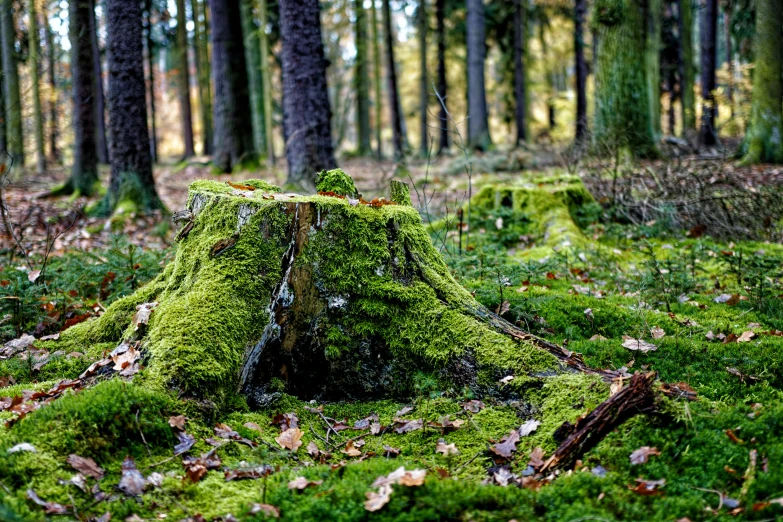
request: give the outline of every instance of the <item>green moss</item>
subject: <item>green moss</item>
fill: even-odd
[[[281,188],[264,180],[258,179],[248,179],[241,182],[243,184],[252,186],[259,190],[266,192],[274,192],[278,193],[281,192]]]
[[[343,170],[339,168],[320,172],[316,181],[316,187],[318,192],[332,192],[339,195],[354,197],[358,197],[358,192],[351,177],[346,174]]]

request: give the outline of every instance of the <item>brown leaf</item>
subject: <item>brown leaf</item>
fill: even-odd
[[[417,420],[404,421],[400,421],[401,423],[394,431],[399,434],[401,434],[421,429],[423,426],[423,419],[415,419]]]
[[[535,432],[540,425],[540,421],[538,421],[531,419],[521,425],[519,429],[519,434],[521,438]]]
[[[378,511],[389,502],[392,492],[392,486],[387,484],[379,487],[378,492],[368,491],[366,494],[367,499],[364,504],[366,510],[372,512]]]
[[[58,515],[68,515],[73,506],[67,505],[63,505],[52,502],[46,502],[39,498],[33,489],[28,489],[26,493],[27,498],[36,504],[44,508],[45,514]]]
[[[650,496],[662,494],[659,488],[663,487],[665,484],[665,479],[655,480],[648,480],[636,478],[637,486],[628,486],[628,488],[639,495]]]
[[[744,332],[737,338],[737,342],[739,343],[748,342],[755,338],[756,336],[755,332],[749,330]]]
[[[201,480],[209,469],[218,469],[222,464],[220,459],[216,454],[216,448],[214,448],[207,453],[203,454],[198,457],[185,457],[182,462],[186,471],[186,475],[191,482],[195,483]]]
[[[495,444],[490,447],[490,451],[499,456],[507,459],[512,457],[512,453],[516,450],[516,444],[520,437],[518,430],[514,430],[505,437],[500,442]]]
[[[185,428],[186,418],[184,415],[180,415],[174,416],[169,417],[168,422],[171,427],[179,430],[183,432]]]
[[[302,476],[298,476],[293,480],[288,482],[288,489],[303,490],[309,487],[313,487],[322,484],[323,480],[311,481]]]
[[[656,326],[651,329],[651,335],[653,339],[659,339],[663,338],[666,334],[666,332],[661,328],[657,326]]]
[[[140,326],[145,326],[148,324],[151,314],[154,309],[158,304],[157,302],[152,302],[150,303],[146,303],[140,304],[136,306],[136,312],[133,318],[132,323],[134,326],[134,330],[139,330]]]
[[[654,455],[658,456],[662,453],[655,447],[644,446],[634,451],[630,455],[630,461],[632,465],[636,465],[646,463],[649,457]]]
[[[178,444],[175,445],[174,451],[174,455],[178,456],[188,451],[195,445],[196,441],[195,437],[183,431],[179,431],[176,435],[177,436]]]
[[[728,437],[733,443],[742,445],[745,442],[737,436],[734,431],[735,430],[728,429],[724,431]]]
[[[304,433],[298,428],[291,428],[281,433],[275,440],[280,446],[291,451],[296,452],[302,444],[301,439]]]
[[[353,441],[349,440],[345,447],[340,451],[350,457],[356,457],[362,455],[361,451],[356,448]]]
[[[405,415],[413,411],[415,407],[411,406],[405,406],[396,412],[395,415],[396,416],[400,417]]]
[[[446,444],[445,439],[439,439],[436,445],[435,453],[440,453],[446,456],[455,455],[459,454],[459,451],[454,443]]]
[[[281,414],[276,414],[271,423],[272,425],[276,425],[280,427],[281,431],[285,431],[292,428],[297,428],[299,419],[294,411],[289,413]]]
[[[256,431],[260,433],[264,433],[261,427],[256,423],[251,421],[244,423],[244,427]]]
[[[462,404],[463,409],[469,412],[473,413],[477,413],[486,407],[484,403],[478,400],[471,400],[463,403]]]
[[[119,483],[118,488],[127,495],[132,496],[140,496],[143,492],[146,482],[145,478],[137,468],[134,460],[128,455],[122,463],[122,470],[121,479]]]
[[[541,468],[544,463],[543,459],[545,455],[544,450],[540,447],[536,447],[529,455],[530,459],[527,465],[531,466],[537,470]]]
[[[640,351],[644,353],[657,350],[657,346],[648,342],[644,341],[640,339],[636,339],[625,336],[623,336],[624,340],[622,346],[627,349],[635,351]]]
[[[254,503],[251,507],[249,514],[253,515],[262,513],[266,516],[270,516],[274,518],[280,518],[280,509],[274,506],[267,504],[262,504]]]
[[[253,191],[256,189],[254,186],[247,184],[236,183],[231,181],[226,181],[227,184],[233,188],[239,190]]]
[[[230,481],[248,479],[256,479],[263,478],[272,474],[275,469],[268,465],[262,465],[257,467],[249,469],[239,469],[229,470],[225,472],[225,481]]]
[[[356,421],[353,426],[353,430],[363,430],[370,429],[373,423],[376,423],[379,419],[377,414],[372,414],[372,415]]]
[[[75,454],[70,454],[67,460],[67,463],[76,470],[84,475],[92,477],[99,481],[102,478],[105,472],[101,467],[97,465],[93,459],[79,456]]]
[[[387,458],[395,458],[400,455],[401,450],[399,448],[395,448],[391,446],[384,444],[383,448],[384,452],[384,456]]]

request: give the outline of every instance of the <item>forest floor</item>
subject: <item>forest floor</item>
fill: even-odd
[[[76,393],[62,391],[111,346],[51,354],[31,340],[14,344],[25,333],[39,339],[100,314],[110,303],[146,283],[172,255],[173,230],[154,217],[139,217],[128,223],[123,235],[104,227],[104,222],[78,213],[81,201],[34,201],[29,198],[65,174],[14,183],[6,193],[14,221],[24,222],[17,235],[31,257],[10,259],[6,253],[0,271],[0,410],[42,400],[52,403],[15,423],[16,412],[0,411],[0,520],[774,520],[783,517],[783,248],[778,223],[766,223],[752,205],[770,206],[770,200],[751,202],[744,208],[736,201],[783,183],[783,172],[768,167],[736,171],[717,159],[700,176],[689,171],[699,188],[719,186],[742,190],[721,203],[732,205],[729,214],[707,216],[704,222],[692,221],[698,209],[673,191],[675,163],[652,164],[635,172],[621,172],[625,185],[610,175],[612,164],[577,169],[599,201],[560,201],[563,207],[532,204],[538,191],[555,193],[580,182],[563,168],[490,173],[489,160],[476,167],[469,180],[458,160],[429,166],[425,162],[410,167],[422,214],[433,214],[432,238],[459,282],[473,292],[477,300],[517,326],[581,353],[590,367],[625,371],[656,371],[663,382],[682,383],[697,394],[697,401],[669,400],[655,414],[632,417],[579,460],[575,469],[551,475],[537,471],[558,445],[557,427],[575,422],[608,397],[594,379],[571,373],[543,378],[526,393],[476,397],[469,390],[437,389],[423,376],[417,395],[407,400],[314,404],[285,395],[270,408],[255,412],[239,409],[207,418],[183,400],[115,378]],[[211,176],[205,166],[167,166],[156,171],[159,192],[172,212],[183,207],[190,181]],[[394,174],[394,164],[355,159],[342,165],[369,196],[380,196]],[[454,221],[454,208],[463,205],[468,189],[475,195],[469,228]],[[639,187],[649,186],[649,195],[663,189],[674,210],[650,204]],[[280,173],[225,176],[266,178],[281,183]],[[51,252],[42,274],[35,273],[48,249]],[[744,235],[728,236],[730,230],[745,230]]]

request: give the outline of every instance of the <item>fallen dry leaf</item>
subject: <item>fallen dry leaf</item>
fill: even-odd
[[[392,492],[392,486],[388,484],[380,486],[378,492],[368,491],[366,494],[367,499],[364,504],[366,510],[372,512],[379,510],[389,502]]]
[[[440,453],[444,455],[444,456],[457,455],[459,454],[459,451],[454,443],[446,444],[445,439],[439,439],[436,445],[435,453]]]
[[[636,339],[625,336],[623,336],[624,342],[621,344],[624,348],[635,351],[640,351],[644,353],[657,350],[657,346],[648,342],[644,341],[640,339]]]
[[[738,344],[739,343],[748,342],[755,338],[756,336],[755,332],[748,330],[749,331],[744,331],[737,339]]]
[[[649,496],[661,494],[660,488],[665,485],[665,479],[655,480],[648,480],[636,478],[637,486],[628,486],[629,489],[638,494],[645,496]]]
[[[322,484],[323,480],[311,481],[302,476],[298,476],[293,480],[288,482],[288,489],[303,490],[309,487],[313,487]]]
[[[520,435],[518,429],[511,432],[499,442],[490,446],[490,451],[499,456],[507,459],[512,457],[512,453],[516,450],[516,443],[518,442]]]
[[[254,503],[251,507],[249,514],[253,515],[262,513],[267,516],[270,516],[274,518],[280,518],[280,509],[274,506],[268,504],[264,504]]]
[[[221,460],[216,454],[216,448],[214,448],[207,453],[203,454],[198,457],[188,457],[184,458],[182,463],[186,471],[186,475],[191,482],[195,483],[201,480],[208,470],[219,468],[222,464]]]
[[[423,419],[415,419],[417,420],[404,421],[400,421],[401,423],[394,431],[399,434],[401,434],[421,429],[423,426]]]
[[[644,446],[634,451],[630,455],[630,461],[632,465],[636,465],[646,463],[651,455],[660,456],[660,451],[654,447]]]
[[[545,464],[543,459],[545,455],[544,450],[540,447],[536,447],[529,455],[530,461],[529,459],[528,465],[532,467],[537,470],[541,468]]]
[[[286,431],[286,430],[298,427],[298,422],[299,420],[295,412],[289,412],[291,413],[278,414],[277,413],[270,424],[279,426],[282,432]]]
[[[278,437],[274,438],[278,444],[283,448],[296,452],[302,444],[301,439],[304,433],[298,428],[291,428],[281,433]]]
[[[134,326],[134,330],[138,330],[143,325],[147,325],[149,321],[151,314],[154,309],[158,304],[157,302],[152,302],[150,303],[146,303],[140,304],[136,306],[136,312],[133,318],[132,323]]]
[[[666,334],[666,332],[661,328],[657,326],[656,326],[651,329],[651,335],[653,339],[659,339],[663,338]]]
[[[178,442],[175,446],[174,451],[174,455],[177,456],[182,454],[188,451],[195,445],[196,441],[195,437],[183,431],[179,431],[176,435]]]
[[[75,454],[70,454],[67,460],[67,463],[76,470],[84,475],[92,477],[99,481],[102,478],[105,472],[101,467],[97,465],[93,459],[79,456]]]
[[[405,415],[408,413],[412,412],[415,408],[412,406],[405,406],[396,412],[395,415],[396,416],[400,417]]]
[[[356,448],[353,441],[349,440],[345,447],[340,451],[350,457],[356,457],[362,454],[360,450]]]
[[[256,479],[263,478],[272,474],[274,470],[270,465],[262,465],[254,468],[226,470],[225,475],[225,481],[230,481],[248,479]]]
[[[177,416],[170,416],[168,420],[169,425],[173,428],[177,429],[183,432],[185,428],[186,418],[184,415],[179,415]]]
[[[27,498],[36,504],[44,508],[45,514],[58,515],[68,515],[73,507],[69,505],[63,505],[52,502],[46,502],[40,499],[33,489],[28,489],[26,493]]]
[[[728,437],[733,443],[740,444],[740,445],[744,444],[744,441],[737,436],[734,431],[735,430],[728,429],[724,431]]]
[[[530,419],[521,425],[519,429],[519,434],[521,438],[535,432],[541,423],[533,419]]]
[[[129,456],[125,458],[122,464],[122,470],[121,477],[118,488],[127,495],[132,496],[140,496],[143,492],[144,488],[146,485],[146,480],[139,470],[137,468],[135,462],[132,457]]]

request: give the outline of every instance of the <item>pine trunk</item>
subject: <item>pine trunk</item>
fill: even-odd
[[[201,123],[202,155],[208,155],[212,153],[213,134],[212,125],[212,112],[210,74],[208,39],[206,35],[206,15],[203,6],[207,0],[191,0],[191,7],[195,33],[193,45],[196,59],[196,68],[198,80],[199,104]]]
[[[754,40],[755,66],[753,76],[752,104],[750,124],[745,139],[745,153],[744,162],[748,164],[764,162],[775,163],[783,163],[783,69],[783,0],[759,0],[756,4],[756,24]]]
[[[177,43],[176,47],[177,69],[177,85],[181,116],[184,146],[184,158],[192,157],[195,153],[194,148],[193,128],[192,121],[192,110],[190,96],[190,74],[188,56],[188,39],[186,23],[185,0],[177,0]]]
[[[733,49],[731,33],[732,4],[731,0],[726,0],[724,7],[724,37],[727,68],[727,79],[726,92],[728,103],[730,110],[730,117],[733,121],[735,116],[734,95],[734,78],[733,55]]]
[[[483,0],[466,0],[467,19],[466,23],[467,33],[466,37],[467,57],[467,87],[468,117],[467,128],[468,145],[471,149],[486,150],[492,145],[488,125],[488,115],[485,88],[485,75],[484,68],[486,51],[485,36],[485,18]]]
[[[288,183],[312,189],[318,172],[335,167],[331,134],[331,112],[326,81],[326,63],[322,41],[319,4],[317,0],[281,0],[280,5],[280,21],[282,45],[283,91],[283,109],[286,155],[288,162]]]
[[[153,164],[157,162],[157,135],[156,120],[155,97],[155,45],[152,38],[151,5],[151,0],[145,0],[145,21],[146,25],[145,40],[147,62],[149,74],[148,83],[148,93],[150,113],[150,130],[149,145],[151,157]]]
[[[18,166],[24,166],[24,149],[22,125],[22,118],[17,57],[15,44],[16,36],[16,29],[14,21],[13,0],[2,0],[0,18],[2,33],[2,47],[3,79],[4,85],[7,152]]]
[[[651,120],[654,139],[659,140],[661,133],[661,116],[660,91],[661,79],[660,74],[661,30],[662,6],[661,0],[645,0],[647,25],[646,30],[646,39],[645,62]]]
[[[92,54],[93,52],[94,82],[94,107],[96,123],[96,139],[97,155],[99,163],[107,164],[109,163],[107,134],[106,129],[105,102],[103,82],[102,62],[97,33],[97,25],[95,15],[95,0],[92,0],[91,4],[92,14],[90,31]]]
[[[715,73],[716,65],[717,39],[717,0],[704,0],[704,7],[702,11],[701,28],[701,82],[702,108],[699,143],[703,146],[711,146],[717,144],[717,132],[715,126],[715,121],[717,113],[717,104],[714,94],[716,87],[716,77]]]
[[[71,176],[62,192],[92,195],[98,187],[97,153],[96,146],[96,125],[93,99],[94,81],[94,64],[90,30],[93,13],[91,0],[74,0],[69,3],[69,30],[71,50],[71,77],[73,93],[72,125],[74,136],[73,153],[74,157]]]
[[[356,20],[355,25],[356,51],[356,59],[354,73],[354,86],[356,94],[356,105],[357,153],[364,156],[371,153],[371,145],[369,111],[369,74],[367,44],[368,40],[367,28],[368,24],[366,13],[363,4],[363,0],[354,0],[354,8]]]
[[[241,16],[239,3],[234,0],[211,0],[212,42],[212,73],[215,89],[215,95],[213,108],[214,124],[214,165],[223,172],[230,172],[253,157],[253,140],[250,104],[246,63],[243,46]]]
[[[420,0],[418,7],[417,18],[419,45],[420,77],[420,105],[419,109],[420,117],[420,155],[427,158],[428,152],[428,139],[429,135],[428,120],[428,88],[427,65],[427,37],[428,25],[426,7],[426,0]]]
[[[381,54],[379,41],[378,28],[377,9],[374,0],[371,4],[371,22],[372,26],[371,35],[373,43],[373,51],[374,101],[375,135],[377,151],[377,156],[379,160],[382,158],[382,143],[381,139],[382,119],[382,109],[383,103],[381,91],[382,91],[381,70]]]
[[[249,90],[254,150],[260,154],[265,154],[266,149],[265,142],[263,85],[261,72],[260,44],[258,35],[259,30],[255,23],[255,19],[253,7],[254,0],[241,0],[241,10],[245,58],[249,83]]]
[[[449,148],[449,122],[450,120],[447,107],[447,85],[445,59],[446,41],[445,18],[445,0],[436,0],[436,28],[437,50],[437,94],[439,110],[438,124],[439,132],[438,155]]]
[[[389,0],[382,0],[382,13],[384,33],[386,62],[390,117],[392,126],[393,136],[394,158],[398,161],[404,157],[406,141],[403,120],[404,116],[401,112],[401,107],[399,97],[397,77],[394,50],[394,39],[392,30],[391,11]]]
[[[271,88],[271,72],[269,66],[269,48],[268,37],[266,32],[267,24],[267,0],[259,0],[259,16],[260,28],[259,39],[262,81],[264,109],[264,115],[265,143],[267,159],[272,165],[275,162],[273,124],[272,91]]]
[[[687,136],[688,133],[696,129],[694,90],[693,44],[692,35],[692,25],[693,25],[691,0],[678,0],[678,20],[679,44],[678,65],[680,80],[681,115],[683,125],[683,135]]]
[[[624,149],[638,157],[649,157],[657,154],[651,119],[647,79],[645,72],[645,7],[633,0],[597,0],[595,7],[595,21],[598,41],[596,61],[596,102],[594,132],[594,141],[596,148],[603,152],[619,148]]]
[[[39,61],[41,56],[38,35],[38,23],[36,5],[36,0],[30,0],[29,19],[29,44],[28,65],[32,86],[33,108],[36,154],[36,170],[39,174],[44,172],[46,168],[46,158],[44,148],[43,113],[41,104],[39,80]]]
[[[587,105],[586,86],[588,71],[587,63],[585,59],[584,51],[585,47],[584,36],[584,25],[587,9],[587,0],[576,0],[575,8],[574,29],[575,71],[576,111],[576,121],[575,138],[578,143],[584,142],[587,136],[588,129],[587,114]]]
[[[2,72],[2,50],[0,47],[0,116],[4,121],[6,114],[5,109],[4,80]],[[0,150],[7,151],[7,141],[6,130],[7,132],[5,121],[0,122]],[[2,40],[2,28],[0,23],[0,40]],[[5,157],[3,161],[5,161]]]
[[[57,103],[58,99],[56,69],[58,52],[55,47],[54,36],[54,32],[49,25],[48,11],[44,2],[43,18],[45,22],[47,55],[48,66],[47,75],[49,86],[49,92],[47,109],[49,114],[48,120],[49,134],[49,162],[52,164],[58,164],[60,160],[58,146],[57,142],[59,133]]]
[[[105,4],[107,24],[107,46],[109,77],[109,107],[111,136],[111,176],[109,188],[101,209],[104,214],[114,213],[142,212],[164,208],[155,190],[148,134],[142,44],[142,15],[139,2],[123,0],[107,0]]]

